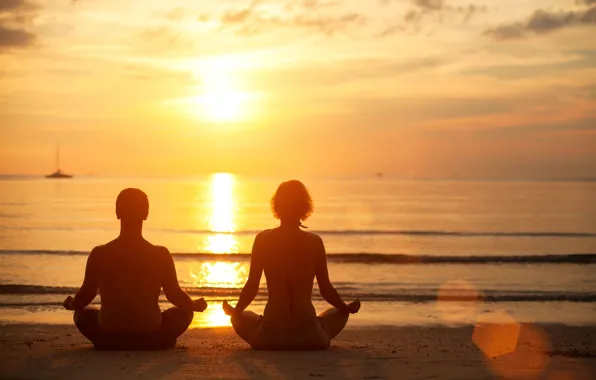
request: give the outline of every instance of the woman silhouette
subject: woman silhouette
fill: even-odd
[[[237,334],[255,349],[283,350],[288,349],[314,350],[327,348],[332,340],[346,325],[349,315],[359,312],[360,304],[358,300],[348,304],[344,302],[330,281],[328,272],[325,248],[322,240],[318,235],[301,230],[302,224],[313,212],[312,200],[306,188],[300,181],[294,180],[281,183],[271,201],[273,215],[281,221],[279,227],[261,232],[256,237],[253,245],[249,275],[235,308],[224,302],[223,307],[226,314],[231,316],[232,325]],[[257,294],[263,270],[267,281],[268,301],[262,317],[250,311],[245,311]],[[322,298],[334,307],[317,316],[311,301],[313,281],[316,276]]]

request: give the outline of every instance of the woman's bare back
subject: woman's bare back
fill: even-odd
[[[262,232],[257,239],[256,246],[256,254],[261,255],[269,296],[268,302],[263,317],[263,322],[268,325],[281,330],[293,330],[311,322],[316,318],[316,312],[312,304],[311,299],[316,266],[316,255],[320,254],[318,240],[316,235],[293,228],[278,227],[278,228]]]

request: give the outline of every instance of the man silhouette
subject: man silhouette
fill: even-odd
[[[186,331],[192,320],[194,311],[201,312],[208,306],[203,298],[194,301],[179,286],[173,259],[167,248],[153,245],[142,237],[143,222],[148,218],[149,204],[146,194],[137,189],[125,189],[119,195],[116,202],[116,213],[121,224],[120,235],[108,244],[93,248],[88,258],[83,284],[74,298],[69,296],[64,302],[64,307],[68,310],[74,310],[74,321],[79,331],[99,349],[163,349],[174,347],[179,336]],[[158,303],[161,288],[163,288],[167,300],[176,306],[161,313]],[[94,299],[98,290],[101,296],[101,309],[87,307]]]

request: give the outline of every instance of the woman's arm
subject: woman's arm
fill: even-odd
[[[316,261],[315,273],[321,296],[330,304],[341,311],[348,313],[357,313],[360,307],[360,302],[358,301],[348,304],[345,303],[331,282],[329,278],[326,253],[324,244],[322,240],[319,236],[315,236],[317,240],[315,249]]]
[[[249,306],[256,296],[258,294],[260,282],[263,270],[263,256],[262,237],[259,233],[255,239],[252,250],[249,275],[246,283],[242,290],[235,308],[235,312],[242,312]]]
[[[319,236],[316,236],[317,240],[315,247],[315,273],[321,296],[331,305],[341,310],[346,310],[347,306],[333,285],[331,284],[328,271],[326,253],[323,241]]]

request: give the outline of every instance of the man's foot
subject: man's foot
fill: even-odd
[[[235,308],[230,305],[229,304],[227,301],[224,301],[222,307],[224,311],[225,314],[231,316],[235,313]]]

